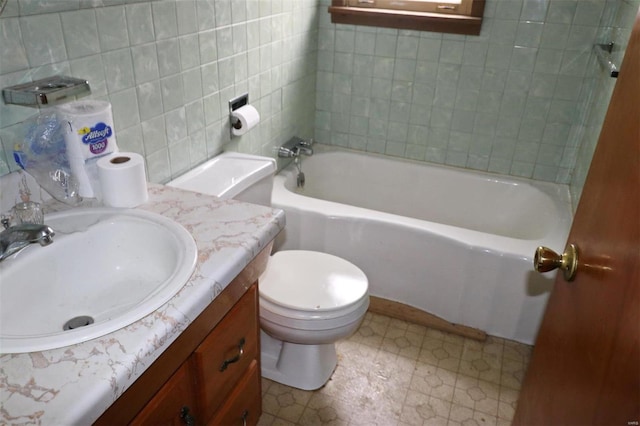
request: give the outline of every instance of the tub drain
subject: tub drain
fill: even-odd
[[[71,330],[89,325],[94,323],[94,319],[89,316],[79,316],[71,319],[64,324],[63,330]]]

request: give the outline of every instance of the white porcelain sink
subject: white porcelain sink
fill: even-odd
[[[190,278],[196,264],[197,250],[194,240],[187,230],[175,222],[162,216],[144,211],[99,208],[95,209],[78,209],[46,216],[45,221],[56,233],[53,243],[45,247],[34,244],[0,263],[0,353],[16,353],[37,351],[67,346],[102,336],[126,326],[153,312],[174,296]],[[71,320],[72,329],[64,330],[64,325]]]

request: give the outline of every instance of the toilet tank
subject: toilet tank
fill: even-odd
[[[174,187],[217,196],[223,199],[235,199],[255,204],[271,206],[271,196],[276,168],[276,162],[272,158],[232,152],[225,152],[171,181],[166,185]]]

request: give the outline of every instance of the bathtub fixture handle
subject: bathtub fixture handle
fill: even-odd
[[[278,148],[278,157],[283,158],[296,158],[299,154],[299,153],[296,147],[288,148],[282,146]]]
[[[298,143],[299,146],[311,148],[312,147],[314,143],[314,139],[312,138],[311,138],[307,140],[301,139]]]
[[[554,270],[560,268],[563,272],[564,277],[566,281],[573,281],[576,274],[578,263],[578,248],[573,244],[569,244],[566,248],[564,253],[560,255],[547,247],[541,246],[537,248],[534,257],[534,269],[538,272],[542,273]]]
[[[289,140],[279,147],[277,153],[279,158],[297,158],[301,154],[307,155],[309,156],[313,154],[313,148],[312,150],[313,141],[312,139],[306,140],[296,136],[294,136]]]

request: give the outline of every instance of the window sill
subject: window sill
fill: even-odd
[[[385,9],[359,8],[333,5],[328,8],[332,23],[341,24],[361,25],[392,28],[470,35],[479,35],[481,27],[484,8],[484,1],[475,1],[472,16],[405,11]]]

